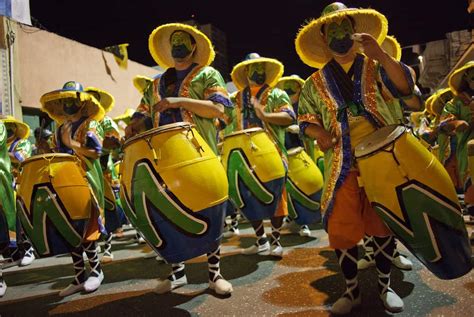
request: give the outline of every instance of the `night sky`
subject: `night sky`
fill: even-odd
[[[231,66],[242,60],[248,52],[257,52],[263,56],[276,58],[285,64],[285,74],[298,73],[304,78],[314,71],[301,62],[296,53],[294,46],[294,39],[299,28],[305,21],[319,17],[323,8],[332,1],[328,0],[254,1],[198,1],[117,0],[111,1],[87,0],[74,1],[58,0],[30,0],[31,15],[47,30],[92,46],[99,48],[122,43],[129,43],[129,58],[150,66],[155,64],[148,51],[148,36],[154,28],[161,24],[188,20],[194,17],[201,24],[210,23],[227,33],[229,62]],[[445,38],[445,33],[470,28],[471,18],[467,12],[467,0],[436,1],[416,0],[373,0],[369,1],[344,1],[348,7],[371,7],[385,14],[389,22],[389,33],[397,37],[402,46],[415,44]]]

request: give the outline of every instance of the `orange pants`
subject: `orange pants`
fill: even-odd
[[[457,160],[455,155],[451,155],[453,156],[446,161],[444,166],[450,177],[456,189],[456,190],[460,189],[465,191],[464,192],[464,200],[467,206],[468,205],[474,205],[474,187],[472,184],[467,188],[464,190],[464,185],[463,180],[460,179],[457,164]]]
[[[335,194],[333,209],[328,221],[328,232],[330,247],[337,249],[348,249],[353,247],[363,238],[365,234],[378,237],[385,237],[391,235],[392,233],[375,212],[370,204],[363,188],[359,187],[357,179],[358,171],[350,171],[344,182]]]
[[[281,198],[274,215],[276,217],[282,216],[286,216],[288,215],[287,196],[286,186],[284,186],[283,189]]]

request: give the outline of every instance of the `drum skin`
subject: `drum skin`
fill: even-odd
[[[150,130],[128,140],[124,145],[124,157],[120,166],[121,184],[120,188],[122,205],[130,222],[139,229],[147,241],[167,262],[174,263],[184,261],[214,250],[220,244],[228,196],[228,184],[225,172],[219,160],[194,127],[186,123],[175,123]]]
[[[304,150],[302,147],[288,150],[288,158],[289,166],[288,175],[286,183],[286,187],[288,195],[288,207],[289,215],[298,225],[306,225],[321,221],[320,204],[321,191],[323,186],[323,177],[320,171],[314,162]]]
[[[412,135],[400,126],[389,126],[378,130],[367,137],[367,141],[363,141],[356,148],[356,159],[361,177],[360,181],[365,189],[366,194],[374,209],[394,233],[431,272],[441,279],[453,279],[468,273],[471,269],[471,250],[455,189],[448,174],[439,161]]]
[[[44,256],[56,255],[69,252],[71,248],[78,247],[81,243],[86,234],[93,204],[91,190],[87,182],[86,175],[79,159],[75,156],[67,154],[45,154],[31,157],[21,164],[21,173],[18,180],[17,195],[17,212],[25,232],[30,239],[39,255]]]
[[[259,128],[253,128],[234,133],[225,137],[222,150],[222,162],[226,170],[229,181],[229,197],[237,208],[239,208],[246,218],[251,221],[256,221],[270,218],[274,215],[282,193],[285,182],[285,169],[280,155],[275,145],[265,131]]]

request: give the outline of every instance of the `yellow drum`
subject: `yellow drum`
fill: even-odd
[[[411,134],[403,126],[389,126],[380,129],[370,135],[356,147],[355,154],[361,177],[361,182],[374,209],[401,241],[438,277],[444,279],[458,278],[471,270],[471,250],[456,193],[448,174],[439,161]]]
[[[126,141],[123,148],[124,154],[120,169],[121,181],[121,200],[125,213],[132,224],[138,228],[150,245],[157,250],[166,261],[173,263],[180,262],[210,252],[218,246],[222,232],[228,193],[228,185],[225,172],[218,158],[191,124],[180,122],[159,127],[138,135]]]
[[[21,173],[18,179],[17,196],[17,211],[25,231],[39,254],[43,256],[54,255],[69,252],[70,248],[79,246],[87,230],[93,202],[90,188],[86,178],[86,173],[82,167],[81,162],[76,156],[67,154],[45,154],[34,156],[25,160],[21,165]]]
[[[313,160],[309,156],[301,146],[288,151],[288,158],[289,164],[288,177],[286,183],[286,187],[288,195],[288,207],[289,215],[297,224],[304,225],[311,224],[321,220],[320,203],[321,192],[323,185],[323,176]]]
[[[256,220],[267,219],[273,216],[280,200],[285,182],[285,169],[280,155],[275,144],[270,138],[265,131],[260,128],[252,128],[233,133],[225,137],[222,152],[222,162],[226,170],[229,181],[229,197],[232,201],[234,206],[240,209],[245,216],[252,221]]]

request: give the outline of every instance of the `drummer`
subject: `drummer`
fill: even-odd
[[[105,115],[103,119],[99,122],[100,126],[101,136],[103,140],[102,152],[100,157],[100,161],[103,175],[104,185],[104,201],[105,207],[104,211],[105,219],[105,227],[107,231],[106,240],[104,246],[104,253],[101,260],[104,264],[113,261],[112,244],[113,233],[122,229],[122,222],[125,218],[123,210],[117,200],[118,195],[120,188],[118,177],[115,171],[114,164],[114,159],[118,159],[118,155],[121,145],[121,139],[118,126],[109,116]],[[94,96],[101,105],[106,114],[113,109],[115,102],[114,98],[111,94],[104,90],[93,87],[87,87],[85,91]]]
[[[84,91],[83,87],[79,82],[70,81],[65,83],[62,89],[45,94],[41,99],[43,109],[59,125],[54,136],[53,144],[55,152],[72,154],[79,157],[86,169],[87,178],[92,189],[93,201],[91,208],[91,217],[89,221],[77,220],[77,226],[88,226],[81,231],[88,233],[80,247],[70,250],[75,272],[75,277],[71,284],[60,292],[58,296],[67,296],[81,291],[92,292],[99,288],[104,278],[97,252],[97,241],[101,232],[105,233],[103,226],[103,201],[104,197],[103,178],[99,160],[102,150],[102,141],[99,131],[99,121],[104,117],[104,111],[97,100],[92,96]],[[87,255],[91,269],[90,275],[86,279],[86,273],[83,252]]]
[[[298,104],[299,98],[304,82],[298,75],[293,75],[280,78],[278,82],[276,87],[280,89],[285,91],[289,96],[294,113],[298,113]],[[309,140],[308,144],[303,144],[303,140],[300,138],[299,131],[299,127],[296,123],[286,128],[285,133],[285,148],[288,150],[294,148],[300,147],[304,147],[309,156],[314,160],[314,144],[313,140]],[[300,226],[299,235],[308,237],[312,234],[307,223]],[[285,221],[287,224],[291,223],[291,219],[286,216]]]
[[[126,129],[126,138],[149,129],[177,122],[189,122],[195,124],[198,131],[217,155],[217,133],[213,118],[223,117],[224,109],[232,106],[227,93],[225,83],[220,73],[215,69],[209,66],[214,59],[215,53],[211,43],[207,36],[194,27],[184,24],[172,23],[163,25],[155,29],[150,36],[150,53],[158,64],[166,70],[162,75],[154,79],[153,83],[146,90],[141,102]],[[220,247],[208,253],[209,287],[219,294],[230,294],[233,290],[231,284],[223,278],[220,272]],[[170,274],[167,279],[159,280],[158,285],[154,291],[160,294],[165,293],[188,283],[184,270],[184,263],[174,263]]]
[[[10,237],[16,230],[16,213],[13,186],[12,188],[13,179],[11,172],[11,162],[8,153],[7,138],[8,140],[7,130],[2,120],[0,120],[0,198],[0,212],[4,214],[0,216],[7,221],[0,222],[0,255],[6,249],[11,246]],[[2,275],[2,264],[0,264],[0,297],[3,297],[7,289],[7,285]]]
[[[285,143],[285,128],[295,122],[295,114],[288,96],[284,91],[274,87],[283,73],[284,67],[277,59],[260,57],[256,52],[247,55],[245,60],[234,67],[231,75],[234,83],[239,90],[236,96],[235,111],[232,112],[231,119],[234,132],[249,128],[260,127],[265,129],[277,145],[278,149],[281,154],[286,166],[287,166]],[[251,221],[257,237],[255,244],[243,250],[243,254],[249,254],[271,255],[280,257],[284,254],[280,239],[280,230],[282,226],[284,217],[288,215],[286,191],[283,187],[283,192],[275,194],[280,200],[271,221],[272,227],[271,244],[267,239],[264,229],[263,220]]]
[[[27,124],[18,120],[11,116],[7,116],[5,117],[0,117],[5,125],[8,137],[7,143],[9,156],[10,158],[12,170],[12,174],[14,178],[13,186],[16,187],[16,179],[19,174],[19,164],[32,155],[32,146],[28,138],[30,134],[30,129]],[[12,254],[13,261],[17,257],[21,257],[20,266],[26,266],[31,264],[35,259],[34,249],[32,245],[24,235],[19,225],[18,240],[19,243],[17,251]]]
[[[474,118],[473,114],[474,106],[473,100],[474,92],[474,61],[470,61],[458,69],[451,74],[448,81],[450,89],[454,94],[454,98],[446,103],[441,116],[440,123],[440,132],[449,135],[455,136],[456,140],[454,144],[456,149],[456,155],[455,155],[459,181],[458,186],[465,192],[465,201],[469,216],[474,218],[474,188],[469,170],[467,146],[469,140],[474,139]],[[442,153],[440,144],[440,155]]]
[[[332,306],[331,311],[335,314],[346,314],[361,303],[361,296],[357,278],[358,243],[366,234],[374,236],[375,258],[378,275],[379,295],[386,309],[392,312],[401,312],[404,306],[402,299],[390,287],[390,272],[395,243],[391,232],[371,207],[363,189],[359,187],[357,179],[359,173],[354,163],[352,154],[356,145],[378,128],[397,123],[390,110],[391,104],[383,100],[378,81],[382,71],[401,97],[413,95],[413,80],[408,68],[388,55],[380,46],[387,33],[387,20],[383,15],[372,9],[350,9],[341,3],[332,3],[323,10],[321,17],[310,22],[299,31],[296,40],[296,50],[303,62],[312,67],[320,69],[306,80],[299,102],[299,121],[301,133],[317,140],[321,148],[325,153],[325,167],[326,175],[321,204],[325,227],[328,232],[330,246],[334,248],[346,282],[346,291]]]

